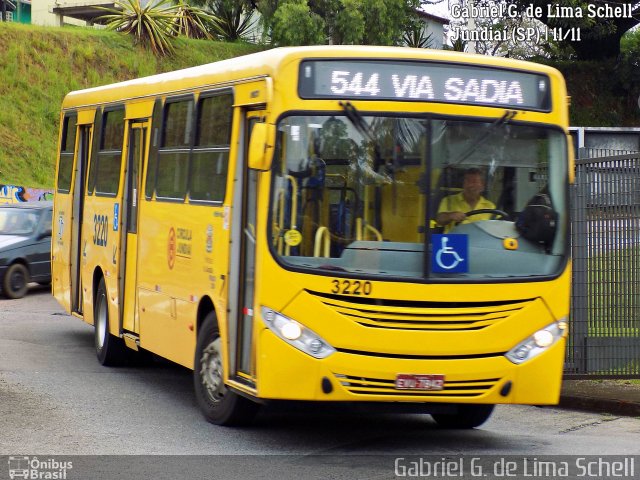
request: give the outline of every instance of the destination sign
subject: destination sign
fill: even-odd
[[[323,98],[418,101],[481,105],[530,110],[549,111],[551,107],[549,81],[548,76],[528,72],[476,66],[431,62],[366,60],[307,60],[300,64],[299,96],[306,99]]]

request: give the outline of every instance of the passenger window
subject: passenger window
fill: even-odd
[[[189,195],[191,200],[220,202],[224,200],[228,168],[231,130],[233,97],[230,92],[220,95],[205,97],[200,100],[198,107],[197,135],[196,144],[193,152],[189,187]]]
[[[186,195],[188,172],[189,155],[191,146],[193,129],[193,117],[194,103],[192,99],[173,101],[169,100],[165,106],[161,145],[158,151],[158,158],[156,188],[156,194],[157,198],[178,199],[184,199]]]
[[[124,139],[124,109],[106,111],[103,115],[100,142],[96,161],[97,165],[92,164],[89,175],[90,179],[95,179],[95,188],[96,194],[101,195],[113,196],[117,195],[119,187],[122,156],[122,151]],[[95,175],[92,174],[95,168]]]
[[[175,102],[167,103],[165,110],[165,121],[162,148],[189,148],[191,143],[191,134],[193,119],[193,100]]]
[[[198,137],[197,146],[228,146],[230,140],[233,98],[231,94],[226,94],[203,98],[200,101],[198,119]]]

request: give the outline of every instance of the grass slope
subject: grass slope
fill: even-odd
[[[147,50],[133,44],[131,39],[116,33],[86,28],[65,28],[41,27],[0,22],[0,183],[45,188],[53,188],[60,106],[65,95],[71,91],[188,67],[255,52],[259,48],[253,45],[177,39],[175,56],[159,59]]]

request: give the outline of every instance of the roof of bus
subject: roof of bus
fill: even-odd
[[[278,48],[198,66],[112,84],[71,92],[64,99],[62,108],[71,108],[89,104],[106,103],[153,94],[195,88],[199,86],[269,75],[283,65],[302,58],[365,58],[414,59],[464,63],[543,72],[553,76],[560,75],[557,70],[549,66],[511,59],[442,50],[420,49],[400,47],[362,46],[307,46]]]

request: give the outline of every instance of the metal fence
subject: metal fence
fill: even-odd
[[[573,279],[571,325],[565,373],[566,377],[611,378],[640,378],[640,153],[617,154],[607,151],[607,157],[583,158],[605,152],[581,149],[581,159],[576,161],[576,182],[571,188]]]

